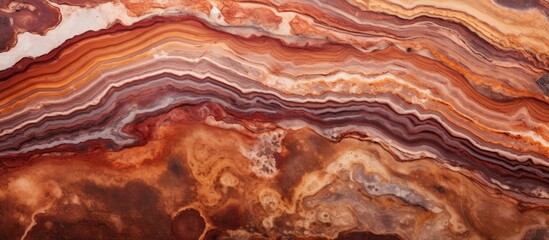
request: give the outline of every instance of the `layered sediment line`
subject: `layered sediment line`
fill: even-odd
[[[197,239],[234,238],[354,238],[430,239],[435,236],[448,238],[495,239],[506,237],[532,239],[549,236],[549,99],[544,82],[549,70],[549,22],[545,3],[488,2],[428,3],[402,1],[398,4],[389,1],[243,2],[204,1],[159,3],[57,1],[50,6],[60,10],[61,22],[32,38],[4,46],[0,76],[0,188],[0,212],[9,222],[1,238],[37,239],[46,236],[85,236],[84,225],[100,234],[101,238]],[[58,35],[69,23],[95,15],[103,20]],[[63,42],[59,44],[32,45],[27,52],[20,49],[41,39]],[[10,23],[19,32],[27,31]],[[69,208],[73,215],[64,217]]]

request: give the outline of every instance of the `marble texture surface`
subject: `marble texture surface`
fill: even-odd
[[[409,0],[316,0],[312,1],[276,0],[267,1],[177,0],[146,1],[0,0],[0,217],[0,239],[549,239],[549,3],[543,0],[445,1]]]

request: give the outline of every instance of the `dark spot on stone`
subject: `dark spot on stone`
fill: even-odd
[[[546,96],[549,96],[549,76],[548,74],[544,74],[536,80],[536,83],[541,90],[543,91]]]
[[[549,239],[549,229],[531,229],[523,236],[523,240],[542,240]]]
[[[172,220],[171,227],[172,231],[172,235],[175,240],[192,240],[199,239],[203,232],[205,228],[205,221],[197,210],[193,209],[186,209],[175,216]]]
[[[274,219],[273,223],[275,228],[282,229],[287,227],[287,224],[285,222],[285,218],[281,217],[278,217]],[[290,217],[285,217],[288,218]]]
[[[8,17],[4,15],[0,15],[0,28],[9,28],[10,26],[10,21],[9,17]]]
[[[15,31],[11,25],[10,23],[10,19],[7,15],[0,14],[0,52],[2,52],[8,50],[11,46],[15,44],[16,39],[16,35]]]
[[[82,153],[87,152],[89,148],[88,146],[89,145],[85,143],[81,143],[77,145],[77,150]]]
[[[176,199],[173,199],[175,204],[178,206],[183,206],[187,205],[196,198],[196,193],[195,189],[197,182],[189,172],[189,167],[185,159],[177,155],[169,156],[165,166],[165,170],[159,178],[157,182],[157,185],[170,188],[173,194],[180,196]]]
[[[401,238],[397,235],[392,234],[386,235],[382,235],[376,234],[369,232],[341,232],[336,239],[341,240],[400,240]]]
[[[407,49],[406,47],[406,52],[409,53],[413,50],[412,49],[408,47]]]
[[[274,152],[273,155],[273,156],[275,160],[275,167],[279,169],[282,164],[283,159],[282,155],[278,152]]]
[[[447,191],[444,189],[445,188],[439,185],[434,185],[433,187],[438,193],[443,194]]]
[[[168,162],[168,170],[172,173],[177,176],[180,176],[184,174],[183,170],[181,166],[180,159],[176,157],[171,157],[169,161]]]
[[[240,228],[243,224],[242,223],[243,219],[242,218],[242,214],[239,207],[236,204],[232,204],[214,212],[210,219],[213,224],[217,227],[223,229],[228,229],[232,230]]]
[[[113,140],[109,140],[104,143],[106,148],[110,151],[116,151],[120,150],[120,147],[116,145],[117,144],[112,141]]]

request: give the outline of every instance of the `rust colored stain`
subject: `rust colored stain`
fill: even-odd
[[[428,1],[342,0],[296,1],[154,0],[136,1],[24,0],[0,2],[0,240],[7,239],[289,239],[549,239],[549,30],[548,5],[545,1],[477,0]]]

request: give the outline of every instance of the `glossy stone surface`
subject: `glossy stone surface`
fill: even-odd
[[[218,0],[128,1],[0,1],[0,232],[0,239],[548,239],[549,231],[549,4],[545,1],[429,1],[425,0],[373,1],[222,1]]]

